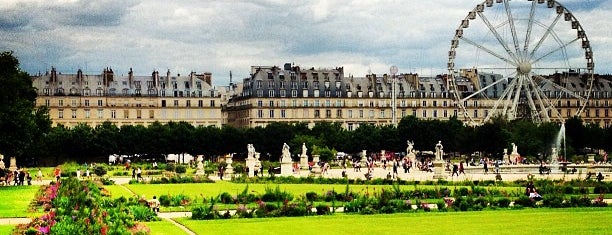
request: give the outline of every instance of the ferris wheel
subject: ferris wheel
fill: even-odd
[[[593,54],[588,38],[581,24],[567,8],[553,0],[486,0],[470,11],[457,28],[448,53],[449,87],[459,113],[468,123],[477,124],[488,122],[492,117],[499,116],[509,120],[520,119],[529,119],[535,122],[563,121],[565,116],[580,115],[586,107],[592,89],[594,68]],[[560,106],[573,108],[561,111]]]

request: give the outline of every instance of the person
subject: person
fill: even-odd
[[[458,172],[458,176],[460,174],[464,174],[465,176],[464,168],[464,164],[463,166],[464,162],[462,161],[460,161]]]
[[[525,190],[525,194],[528,195],[533,192],[536,191],[535,188],[535,187],[532,181],[530,181],[527,185]]]
[[[599,172],[596,178],[598,182],[599,182],[603,181],[604,177],[601,172]]]
[[[137,180],[143,180],[142,173],[142,171],[140,167],[138,167],[136,172],[137,176]]]
[[[43,174],[40,168],[38,168],[37,177],[37,181],[40,181],[38,182],[42,181]]]
[[[13,173],[14,181],[14,186],[18,186],[19,184],[19,170],[16,169]]]
[[[153,168],[153,169],[157,169],[158,167],[157,162],[155,162],[152,164]]]
[[[19,174],[19,185],[23,186],[25,182],[26,177],[26,173],[25,169],[21,169],[21,170]]]
[[[61,173],[61,169],[58,167],[56,167],[54,171],[54,176],[56,179],[56,181],[59,181],[60,179]]]
[[[148,205],[152,210],[155,214],[159,213],[160,203],[156,196],[155,197],[154,195],[152,199],[148,201]]]
[[[488,174],[488,163],[485,159],[483,162],[484,172],[486,174]]]
[[[27,172],[26,175],[26,180],[27,178],[28,185],[32,185],[31,180],[32,182],[32,178],[29,172]]]
[[[81,171],[82,170],[78,169],[77,168],[76,175],[77,180],[80,180],[81,175]]]
[[[452,173],[451,177],[454,177],[456,174],[457,178],[459,175],[458,171],[459,172],[458,168],[459,169],[457,164],[453,164]]]
[[[499,173],[500,168],[499,164],[499,160],[495,160],[494,163],[495,171],[498,175]]]
[[[399,164],[398,162],[394,160],[393,163],[393,177],[397,177],[398,175],[398,170]]]
[[[136,179],[136,169],[134,168],[132,168],[132,179]]]
[[[90,172],[89,168],[87,168],[85,174],[85,178],[86,176],[89,180],[90,178]]]

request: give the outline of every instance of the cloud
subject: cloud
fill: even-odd
[[[289,61],[305,67],[329,67],[344,66],[347,74],[362,76],[369,71],[379,74],[387,73],[391,64],[397,65],[401,72],[417,72],[428,76],[446,72],[447,54],[455,31],[466,14],[482,1],[472,0],[391,1],[387,0],[370,1],[350,0],[327,1],[283,0],[206,1],[192,0],[171,1],[159,0],[98,0],[94,1],[76,0],[10,0],[0,7],[0,50],[14,50],[19,57],[24,70],[33,73],[46,70],[53,66],[66,73],[73,72],[80,68],[98,74],[103,68],[111,66],[118,74],[125,73],[132,67],[136,74],[148,75],[154,69],[162,71],[169,69],[174,73],[211,71],[216,85],[227,84],[230,69],[236,79],[249,76],[250,66],[263,65],[281,65]],[[611,2],[602,0],[562,0],[563,4],[575,14],[587,32],[595,53],[598,72],[612,72],[606,65],[612,64],[612,53],[608,46],[612,39],[612,21],[606,20],[612,12]],[[528,0],[516,0],[513,4]]]

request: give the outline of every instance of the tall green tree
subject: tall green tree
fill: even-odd
[[[11,51],[0,52],[0,153],[5,155],[18,157],[18,162],[33,145],[33,144],[41,140],[43,133],[49,132],[51,126],[51,122],[45,108],[35,108],[36,92],[32,85],[32,80],[28,74],[20,70],[18,60]]]

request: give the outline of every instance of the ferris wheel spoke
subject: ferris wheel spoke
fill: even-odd
[[[532,85],[529,81],[529,83],[524,83],[524,86],[525,92],[529,106],[531,110],[530,114],[533,120],[541,121],[542,117],[541,115],[542,110],[543,110],[541,105],[538,109],[538,107],[534,101],[533,96],[537,91],[534,91],[538,88],[533,86]],[[531,79],[527,79],[525,80],[531,81]]]
[[[534,80],[530,79],[531,84],[535,87],[535,91],[536,91],[535,95],[541,107],[548,122],[549,120],[550,122],[550,115],[548,115],[548,110],[551,110],[551,113],[554,113],[557,118],[562,120],[562,118],[560,114],[553,104],[535,82]]]
[[[461,37],[461,41],[462,40],[469,44],[482,50],[499,59],[515,66],[519,66],[516,63],[508,58],[504,57],[485,47],[465,37]]]
[[[508,103],[503,101],[505,101],[505,100],[512,90],[513,89],[506,89],[502,94],[497,100],[494,104],[490,111],[490,115],[485,118],[484,122],[488,122],[489,120],[495,113],[501,104]],[[516,78],[511,84],[516,81]],[[505,111],[503,111],[502,114],[505,114]],[[503,110],[507,110],[505,107]]]
[[[567,46],[579,40],[579,38],[575,38],[575,39],[564,44],[552,50],[540,57],[534,60],[532,63],[534,63],[534,64],[538,62],[542,59],[554,53],[559,51],[560,50],[566,50],[564,49],[568,47]],[[564,54],[566,54],[565,51]]]
[[[523,85],[523,80],[522,75],[518,75],[520,76],[517,76],[518,84],[516,85],[516,89],[515,94],[513,98],[511,109],[510,108],[511,114],[511,119],[515,119],[516,117],[518,104],[519,100]]]
[[[515,61],[519,59],[518,58],[516,54],[512,52],[505,41],[501,36],[496,29],[490,22],[486,16],[481,12],[478,12],[478,14],[487,27],[493,34],[495,36],[499,43],[505,50]]]
[[[529,42],[531,38],[532,26],[533,28],[535,12],[537,1],[532,1],[528,23],[527,31],[525,39],[524,47],[523,52],[525,56],[528,52],[529,44]]]
[[[504,1],[504,5],[505,9],[508,19],[509,24],[511,31],[516,54],[517,53],[520,53],[519,49],[519,45],[518,40],[516,29],[514,22],[514,18],[512,16],[511,9],[509,5],[509,1]]]
[[[547,27],[545,32],[531,52],[530,54],[530,58],[532,58],[536,52],[541,46],[542,44],[546,39],[553,31],[553,29],[561,18],[563,14],[558,14],[554,21]]]
[[[504,114],[508,115],[509,109],[513,108],[510,106],[512,105],[513,93],[516,89],[514,88],[516,87],[519,80],[519,79],[516,78],[512,80],[512,81],[508,86],[506,92],[507,90],[508,94],[504,103],[503,114]]]
[[[539,75],[535,75],[535,77],[554,87],[567,94],[575,98],[580,100],[582,102],[586,102],[587,100],[586,98],[581,96],[577,95],[573,92],[564,87],[557,84]]]
[[[503,81],[507,81],[507,78],[503,79],[500,79],[485,87],[481,89],[462,99],[461,102],[462,102],[466,101],[475,96],[485,91],[499,83]]]

